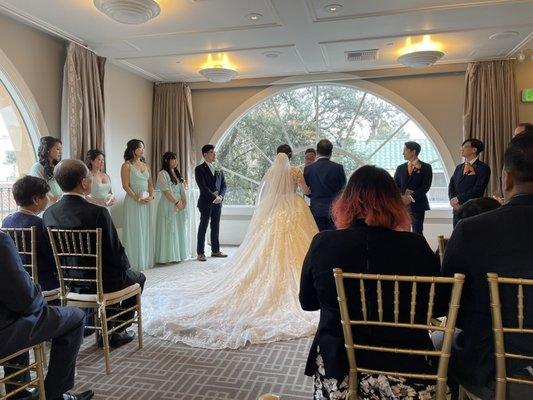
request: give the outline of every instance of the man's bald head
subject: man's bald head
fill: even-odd
[[[56,165],[54,172],[54,176],[56,180],[63,192],[72,192],[74,191],[86,194],[86,188],[83,184],[84,179],[90,177],[90,172],[86,166],[82,161],[71,159],[65,159]]]

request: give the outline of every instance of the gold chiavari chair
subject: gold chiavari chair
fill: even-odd
[[[441,265],[442,265],[443,262],[445,249],[448,239],[445,238],[444,235],[438,235],[437,237],[438,241],[438,245],[439,257]]]
[[[447,391],[447,373],[455,326],[459,308],[462,289],[464,281],[464,275],[456,274],[452,277],[407,276],[391,275],[377,275],[357,273],[345,273],[339,268],[334,268],[334,275],[340,309],[341,321],[349,364],[349,400],[357,400],[358,373],[374,374],[417,379],[436,380],[436,400],[445,400]],[[373,346],[355,343],[352,331],[352,326],[378,326],[392,328],[409,328],[444,332],[443,345],[441,350],[401,348],[380,346]],[[378,370],[359,367],[356,362],[355,350],[360,350],[430,357],[439,357],[437,374],[427,374]],[[434,325],[433,310],[436,292],[436,285],[452,285],[451,297],[449,306],[449,310],[445,323]],[[348,279],[358,280],[362,319],[352,319],[349,310],[344,281]],[[428,307],[424,325],[416,322],[417,285],[429,284]],[[400,320],[400,282],[411,283],[409,321],[405,322]],[[394,298],[393,320],[385,320],[383,308],[383,287],[382,282],[392,282]],[[367,290],[365,290],[365,281],[369,287],[371,283],[376,285],[377,313],[377,319],[373,319],[367,308]]]
[[[46,400],[44,384],[43,355],[43,345],[42,343],[30,348],[24,349],[1,359],[0,360],[0,366],[13,368],[14,372],[6,375],[0,379],[0,384],[16,386],[16,389],[8,391],[6,390],[5,394],[0,394],[0,400],[5,400],[10,399],[15,395],[26,389],[37,388],[38,392],[39,400]],[[29,363],[29,365],[14,364],[13,359],[33,349],[34,357],[34,361]],[[26,372],[34,373],[35,377],[30,379],[28,382],[21,382],[16,380],[17,376],[21,375]]]
[[[15,245],[23,263],[23,265],[30,275],[35,283],[39,284],[38,277],[37,248],[36,237],[36,228],[35,226],[27,228],[2,228],[0,229],[10,235]],[[47,302],[53,301],[59,299],[59,288],[56,289],[42,292],[43,296]]]
[[[278,396],[270,393],[265,393],[267,394],[263,394],[257,399],[260,400],[281,400],[281,397]]]
[[[496,371],[495,400],[506,400],[507,384],[516,384],[533,385],[533,377],[511,376],[506,373],[506,359],[527,360],[533,364],[533,356],[508,352],[505,349],[504,334],[518,334],[529,335],[533,334],[533,326],[525,327],[524,292],[524,286],[529,289],[533,290],[533,279],[499,277],[496,273],[488,273],[487,277],[489,285],[495,353]],[[501,299],[500,289],[502,285],[512,285],[516,286],[517,299],[516,297],[517,312],[516,315],[517,319],[513,327],[509,319],[502,316],[502,304],[514,304],[514,299]],[[533,388],[527,397],[528,398],[533,398]]]
[[[88,326],[101,334],[103,342],[106,373],[111,374],[109,337],[119,329],[131,324],[137,324],[138,330],[138,349],[143,348],[142,333],[141,286],[137,283],[118,291],[104,294],[102,278],[101,227],[94,230],[65,230],[48,228],[52,248],[58,271],[62,304],[95,310],[95,326]],[[81,294],[70,291],[71,285],[88,285],[96,288],[95,293],[87,294]],[[120,306],[120,302],[136,296],[136,305],[126,308]],[[132,311],[136,312],[133,317],[125,320],[119,318],[125,314]],[[113,323],[113,328],[109,328],[109,323]]]

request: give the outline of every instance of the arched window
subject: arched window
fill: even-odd
[[[343,164],[348,177],[358,167],[365,164],[373,164],[381,167],[393,174],[397,166],[404,162],[402,154],[404,142],[411,140],[418,142],[422,147],[420,159],[432,165],[434,175],[431,189],[429,193],[430,202],[447,204],[447,178],[442,159],[434,144],[416,122],[397,106],[374,94],[358,88],[333,84],[316,84],[288,89],[278,93],[257,104],[234,122],[217,146],[217,159],[226,176],[228,187],[225,199],[226,205],[254,205],[262,178],[274,159],[277,146],[287,142],[293,149],[293,164],[302,166],[305,150],[316,146],[317,141],[325,137],[334,143],[333,160]]]
[[[5,83],[0,78],[0,220],[8,214],[17,209],[11,194],[11,188],[15,180],[23,174],[28,172],[33,163],[36,161],[36,154],[29,130],[19,108],[15,102]]]

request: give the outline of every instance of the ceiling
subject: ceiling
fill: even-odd
[[[477,60],[511,57],[531,45],[533,37],[533,0],[321,0],[158,0],[162,14],[145,24],[132,26],[117,23],[98,11],[91,0],[0,0],[0,11],[39,28],[83,44],[121,66],[154,81],[181,81],[192,82],[205,80],[197,71],[203,67],[221,64],[235,68],[239,78],[251,78],[392,68],[400,66],[396,61],[409,40],[413,45],[422,42],[425,35],[445,53],[440,64],[462,63]],[[346,61],[345,51],[377,49],[377,59],[366,61]],[[326,5],[341,4],[336,13],[328,12]],[[511,31],[502,38],[490,39],[491,35]],[[255,21],[246,16],[258,12],[262,17]]]

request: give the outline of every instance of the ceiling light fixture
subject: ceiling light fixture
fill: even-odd
[[[263,18],[262,14],[256,13],[251,13],[246,15],[246,18],[254,22],[255,22],[259,20]]]
[[[441,47],[441,43],[431,42],[430,35],[424,35],[421,42],[413,44],[410,37],[407,38],[405,47],[401,49],[400,54],[401,54],[397,61],[402,64],[409,67],[419,68],[431,66],[444,56],[444,52],[440,51]]]
[[[210,68],[204,68],[198,71],[200,74],[205,77],[208,81],[216,83],[223,83],[233,80],[237,75],[237,71],[230,68],[226,68],[221,65],[217,65]]]
[[[498,32],[493,34],[489,36],[489,40],[501,40],[508,39],[514,37],[518,35],[518,32],[514,31],[504,31],[502,32]]]
[[[266,51],[262,53],[266,58],[278,58],[282,53],[279,51]]]
[[[342,7],[343,9],[343,6],[339,4],[329,4],[324,7],[325,11],[329,13],[335,13],[339,12]]]
[[[142,24],[159,15],[161,10],[159,4],[154,0],[94,0],[94,4],[96,8],[114,20],[121,23],[128,24]]]

